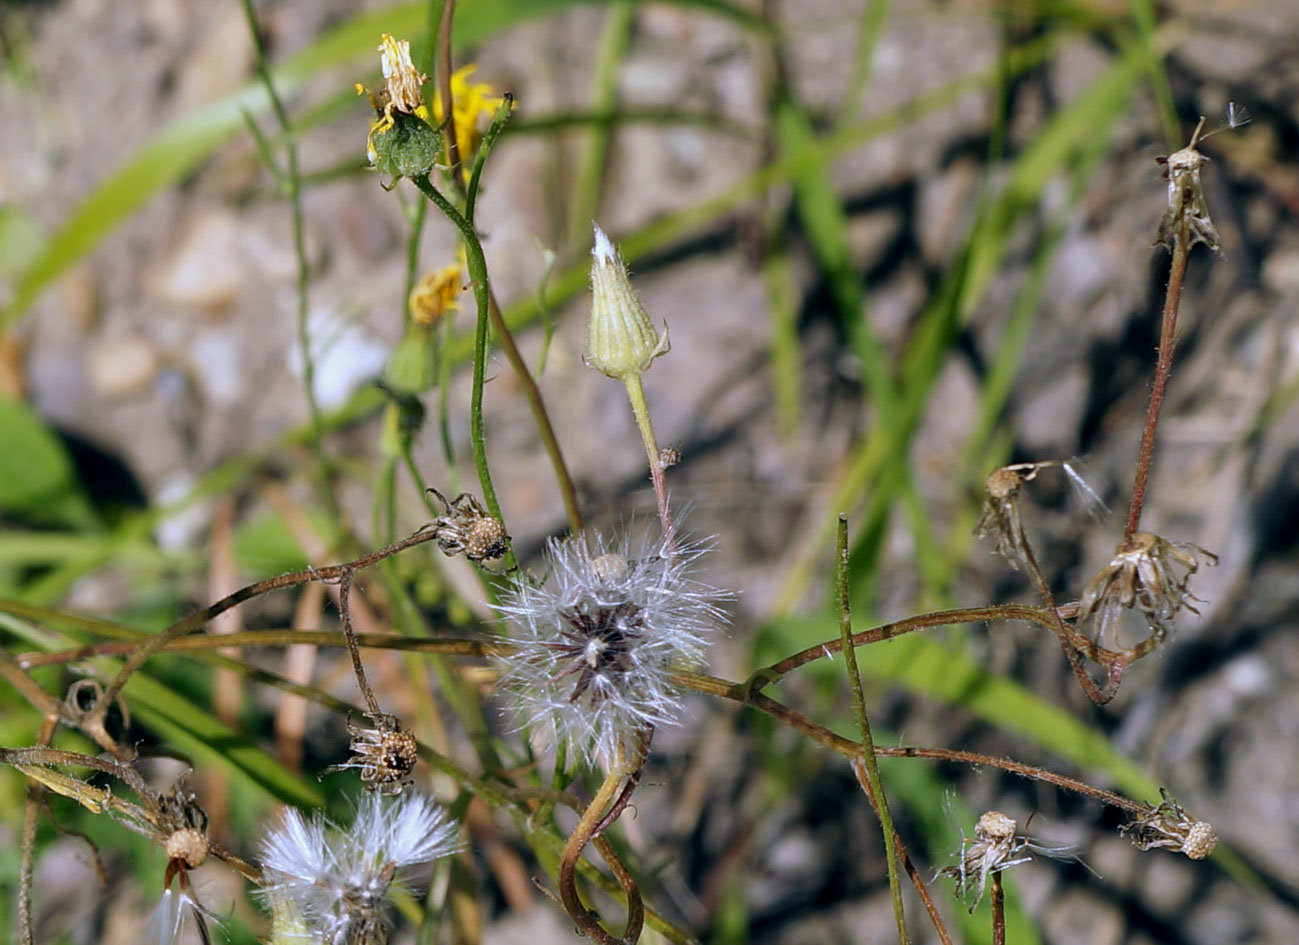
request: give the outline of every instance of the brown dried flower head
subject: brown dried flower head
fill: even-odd
[[[1218,840],[1215,830],[1208,822],[1194,820],[1169,794],[1166,789],[1160,788],[1161,802],[1119,829],[1141,850],[1145,851],[1156,848],[1174,850],[1194,860],[1200,860],[1209,856],[1216,848]]]
[[[961,850],[957,854],[959,864],[939,869],[938,874],[956,879],[955,893],[959,899],[975,894],[968,911],[973,912],[984,893],[989,876],[1031,860],[1034,853],[1057,859],[1073,860],[1088,868],[1076,855],[1075,848],[1070,846],[1045,846],[1031,841],[1026,835],[1018,833],[1016,820],[999,811],[991,810],[982,814],[976,824],[973,840],[963,839]]]
[[[327,768],[324,773],[353,769],[358,770],[367,789],[382,794],[400,794],[412,781],[412,773],[418,761],[418,742],[396,716],[386,715],[366,716],[373,722],[373,726],[360,726],[349,719],[347,723],[353,755],[347,762]]]
[[[1032,554],[1023,526],[1019,505],[1020,494],[1024,485],[1034,480],[1043,469],[1060,468],[1065,474],[1072,488],[1089,510],[1104,509],[1104,503],[1078,473],[1072,461],[1049,460],[1040,462],[1015,464],[996,469],[987,477],[981,514],[975,528],[975,535],[980,538],[991,537],[996,541],[996,552],[1017,570],[1025,563],[1032,569]]]
[[[1116,648],[1119,618],[1123,609],[1135,609],[1141,612],[1157,642],[1162,642],[1171,630],[1176,613],[1183,608],[1198,614],[1191,601],[1199,600],[1188,591],[1188,579],[1202,564],[1215,565],[1218,557],[1198,546],[1187,542],[1172,542],[1151,533],[1137,532],[1120,543],[1110,563],[1091,579],[1080,600],[1079,621],[1094,620],[1096,624],[1095,642],[1106,648]]]
[[[448,557],[463,554],[471,561],[495,560],[504,556],[508,550],[509,537],[500,519],[490,516],[479,500],[469,493],[461,493],[450,501],[434,488],[426,490],[436,497],[445,509],[445,513],[424,528],[433,530],[439,547]]]
[[[198,803],[195,793],[186,790],[189,775],[183,775],[166,794],[160,795],[157,800],[158,828],[163,837],[163,846],[168,858],[166,887],[170,885],[171,877],[199,866],[206,860],[210,847],[208,836],[208,816]]]

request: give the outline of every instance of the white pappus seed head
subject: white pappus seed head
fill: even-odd
[[[447,855],[457,850],[457,827],[430,798],[409,793],[397,798],[367,794],[361,800],[350,829],[331,823],[318,813],[307,819],[294,809],[286,812],[282,824],[263,840],[261,863],[265,882],[263,893],[270,905],[277,931],[273,941],[295,941],[304,928],[315,940],[334,945],[380,942],[386,938],[385,906],[391,885],[401,881],[400,871]]]
[[[535,736],[565,742],[570,753],[609,769],[634,755],[634,745],[646,729],[678,720],[681,710],[681,691],[670,679],[674,670],[700,664],[714,628],[725,620],[716,603],[729,595],[689,577],[706,547],[697,544],[670,550],[660,545],[632,549],[627,541],[615,546],[598,538],[548,542],[546,555],[551,577],[541,586],[518,580],[498,607],[515,628],[512,651],[497,658],[502,688],[512,696],[520,728],[529,728]]]

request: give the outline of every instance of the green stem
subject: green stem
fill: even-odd
[[[894,827],[879,772],[863,689],[852,639],[851,613],[849,595],[849,562],[847,516],[839,515],[836,548],[836,575],[841,639],[853,704],[862,741],[861,754],[866,770],[873,802],[883,833],[891,898],[900,945],[909,945],[910,941],[906,926],[898,867],[898,852],[894,842]]]
[[[489,292],[487,268],[480,241],[472,225],[432,184],[426,174],[411,179],[417,187],[461,232],[477,308],[471,401],[470,430],[471,444],[484,502],[490,514],[499,520],[504,521],[487,462],[483,415],[482,409],[488,341],[489,309]],[[506,569],[513,571],[517,566],[515,555],[507,539],[507,551],[503,561]]]
[[[622,377],[645,449],[656,499],[657,509],[662,526],[665,542],[669,551],[674,552],[676,548],[675,537],[662,461],[640,375],[634,372]]]

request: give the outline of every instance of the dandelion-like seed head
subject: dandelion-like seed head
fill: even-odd
[[[1138,849],[1145,851],[1156,848],[1167,849],[1182,853],[1192,860],[1206,859],[1216,848],[1218,840],[1215,829],[1208,822],[1195,820],[1171,797],[1166,789],[1161,788],[1161,803],[1136,816],[1131,822],[1120,827],[1120,831],[1129,838]]]
[[[1189,542],[1172,542],[1151,533],[1137,532],[1119,544],[1110,563],[1092,578],[1080,599],[1079,620],[1094,622],[1096,643],[1112,649],[1117,647],[1117,632],[1122,610],[1137,610],[1142,614],[1157,642],[1162,642],[1172,630],[1174,616],[1183,608],[1194,613],[1200,613],[1191,602],[1199,600],[1188,590],[1189,577],[1204,563],[1211,565],[1218,563],[1215,555]]]
[[[265,838],[262,845],[263,893],[270,904],[278,932],[282,924],[292,941],[305,928],[315,940],[334,945],[359,945],[386,941],[388,927],[386,909],[389,891],[406,869],[456,851],[456,825],[427,797],[409,794],[396,799],[369,793],[360,802],[353,825],[346,829],[325,820],[320,814],[306,819],[296,810],[287,811],[281,824]]]
[[[715,604],[726,595],[689,577],[703,550],[699,545],[670,551],[662,546],[634,551],[625,543],[615,550],[599,539],[551,541],[546,550],[551,580],[540,586],[518,580],[500,607],[517,629],[513,652],[498,658],[502,687],[512,695],[521,727],[565,743],[571,752],[609,769],[632,757],[637,739],[646,729],[676,721],[681,711],[680,691],[670,680],[674,669],[700,663],[712,631],[723,617]]]

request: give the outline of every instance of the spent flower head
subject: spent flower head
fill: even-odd
[[[1161,803],[1138,815],[1129,823],[1119,829],[1142,851],[1158,848],[1179,852],[1194,860],[1205,859],[1216,849],[1218,838],[1214,829],[1208,822],[1195,820],[1161,787]]]
[[[1047,846],[1031,841],[1027,835],[1018,833],[1016,820],[999,811],[990,810],[982,814],[976,824],[973,841],[962,836],[962,847],[955,855],[958,860],[958,864],[941,868],[936,875],[944,875],[956,879],[955,893],[958,898],[966,898],[973,892],[974,897],[969,908],[971,914],[985,892],[988,877],[1011,867],[1030,861],[1033,854],[1079,862],[1075,848],[1070,846]]]
[[[415,738],[396,716],[384,714],[375,716],[367,714],[373,725],[359,726],[349,718],[346,724],[351,740],[350,746],[353,756],[344,763],[326,768],[322,774],[351,769],[358,770],[366,789],[384,794],[399,794],[412,783],[412,772],[418,761],[418,746]]]
[[[570,752],[608,769],[624,765],[634,756],[636,743],[646,730],[676,721],[681,713],[681,691],[672,681],[673,670],[701,663],[713,628],[724,619],[716,604],[727,595],[717,589],[692,580],[690,574],[705,549],[698,545],[669,549],[660,545],[633,550],[628,542],[613,546],[598,538],[548,542],[549,580],[541,586],[518,579],[499,607],[516,628],[512,651],[497,658],[503,688],[514,698],[519,722],[537,737],[565,742]]]
[[[1071,488],[1089,513],[1104,514],[1104,503],[1077,471],[1075,461],[1048,460],[1039,462],[1014,464],[996,469],[987,478],[980,517],[975,528],[976,537],[992,537],[996,542],[996,550],[1015,570],[1032,561],[1032,554],[1024,529],[1019,504],[1021,490],[1025,484],[1034,480],[1043,469],[1060,468],[1068,479]]]
[[[588,329],[586,363],[612,377],[622,377],[643,372],[655,358],[667,352],[670,346],[666,326],[660,335],[630,284],[626,267],[617,250],[598,224],[594,229],[593,261],[591,267],[592,309]]]
[[[376,114],[367,137],[367,156],[371,164],[394,179],[425,174],[435,166],[441,146],[441,136],[429,123],[428,110],[422,99],[421,86],[428,79],[415,66],[411,58],[409,41],[396,39],[384,33],[379,48],[385,85],[377,94],[357,83],[356,91],[369,97]]]
[[[1116,649],[1119,623],[1123,609],[1140,611],[1157,642],[1162,642],[1171,631],[1176,613],[1182,608],[1198,614],[1191,601],[1197,600],[1188,589],[1189,578],[1204,563],[1215,566],[1218,557],[1190,542],[1173,542],[1148,532],[1136,532],[1119,544],[1110,563],[1092,578],[1080,599],[1079,620],[1095,622],[1095,641],[1105,648]]]
[[[360,801],[353,824],[348,829],[330,822],[318,813],[309,818],[292,809],[286,811],[282,823],[262,841],[261,862],[264,879],[263,893],[272,909],[275,942],[300,940],[305,929],[310,940],[328,945],[377,945],[387,940],[387,898],[394,883],[400,883],[402,870],[448,855],[457,849],[457,827],[430,798],[410,793],[395,799],[367,793]]]

